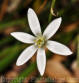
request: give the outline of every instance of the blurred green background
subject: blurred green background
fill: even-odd
[[[65,83],[63,82],[70,83],[79,83],[79,61],[79,0],[0,0],[0,83],[38,83]],[[28,61],[29,62],[23,65],[24,66],[17,67],[16,65],[16,61],[21,52],[29,45],[25,44],[24,44],[20,42],[13,38],[10,34],[12,32],[18,31],[25,32],[32,34],[31,30],[30,30],[27,19],[27,14],[28,8],[32,8],[36,12],[41,24],[42,31],[44,31],[44,30],[49,23],[56,18],[61,16],[62,18],[62,22],[61,26],[55,35],[51,39],[58,41],[68,46],[73,52],[74,53],[70,56],[65,57],[60,55],[52,54],[51,52],[47,51],[47,64],[45,73],[43,77],[41,77],[37,69],[36,60],[36,55],[32,57],[32,59]]]

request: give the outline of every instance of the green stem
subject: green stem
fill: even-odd
[[[51,9],[52,8],[53,9],[55,5],[56,0],[52,0],[52,4],[51,5],[49,17],[48,21],[50,22],[52,18]]]

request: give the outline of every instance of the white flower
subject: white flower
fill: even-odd
[[[28,14],[28,19],[29,25],[31,30],[35,36],[35,37],[29,34],[21,32],[13,32],[10,34],[18,40],[24,43],[28,43],[32,44],[30,43],[34,44],[30,46],[23,51],[19,57],[16,64],[18,66],[22,65],[30,59],[35,53],[37,50],[37,66],[40,73],[42,75],[44,74],[46,63],[46,58],[45,49],[43,48],[47,47],[51,52],[58,54],[68,56],[66,55],[71,55],[72,53],[69,48],[62,44],[58,43],[59,42],[49,40],[49,38],[50,38],[55,34],[59,27],[61,23],[61,19],[62,21],[61,17],[56,19],[49,24],[43,34],[42,36],[42,34],[39,21],[38,20],[37,16],[34,11],[30,8],[29,8],[28,12],[27,16]]]

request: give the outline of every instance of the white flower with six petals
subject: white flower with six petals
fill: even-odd
[[[70,55],[72,54],[71,50],[67,47],[66,46],[55,41],[47,40],[50,38],[55,34],[59,27],[61,23],[62,19],[61,17],[56,19],[49,24],[45,30],[43,34],[42,36],[42,34],[39,21],[36,14],[35,13],[31,8],[28,9],[28,13],[27,16],[28,14],[28,19],[29,25],[31,30],[35,36],[35,37],[27,33],[21,32],[12,32],[11,35],[18,40],[24,43],[27,43],[32,44],[30,43],[34,44],[30,46],[23,51],[19,57],[16,64],[18,66],[22,65],[30,59],[35,53],[37,50],[37,66],[39,71],[42,77],[43,73],[44,74],[46,63],[46,58],[45,49],[43,48],[47,47],[51,52],[61,55],[66,55],[64,56]]]

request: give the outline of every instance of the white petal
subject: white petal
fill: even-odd
[[[58,18],[53,21],[48,25],[43,34],[47,39],[48,39],[54,35],[58,29],[61,23],[61,19],[62,21],[61,17],[59,18]]]
[[[64,45],[54,41],[50,41],[50,39],[47,43],[47,47],[51,52],[61,55],[71,55],[72,53],[70,49]]]
[[[29,34],[21,32],[12,32],[11,35],[18,40],[24,43],[34,43],[34,41],[35,37]]]
[[[16,64],[18,66],[22,65],[26,62],[33,56],[37,49],[33,44],[32,46],[30,46],[23,51],[19,57]]]
[[[39,71],[41,75],[41,77],[44,73],[46,64],[46,59],[45,50],[41,48],[39,50],[38,48],[37,57],[37,66]]]
[[[37,37],[37,34],[41,34],[41,30],[39,21],[36,14],[35,13],[30,7],[28,10],[28,19],[29,25],[31,29],[31,30]]]

